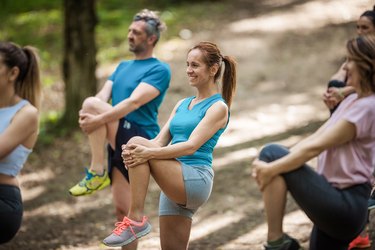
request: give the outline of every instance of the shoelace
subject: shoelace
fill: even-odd
[[[119,236],[121,235],[121,233],[129,227],[133,235],[136,236],[136,235],[131,226],[131,220],[129,218],[125,217],[124,218],[122,222],[116,222],[115,224],[116,228],[113,231],[113,233]]]
[[[92,173],[89,172],[87,168],[85,170],[86,176],[80,181],[79,185],[81,186],[85,186],[85,182],[91,179],[92,179],[93,176]]]

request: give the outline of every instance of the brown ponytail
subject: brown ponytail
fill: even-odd
[[[236,88],[236,63],[233,57],[227,56],[222,56],[220,51],[217,45],[211,42],[200,42],[188,51],[195,49],[199,49],[203,53],[205,61],[209,67],[213,66],[214,64],[218,64],[219,66],[218,70],[214,77],[215,83],[221,75],[222,68],[222,64],[224,61],[224,72],[222,78],[222,95],[229,108],[231,105],[232,101]]]
[[[227,103],[229,107],[230,107],[236,88],[236,78],[237,80],[236,71],[236,62],[233,57],[227,56],[223,56],[223,61],[225,65],[224,71],[222,79],[222,94],[224,99]]]

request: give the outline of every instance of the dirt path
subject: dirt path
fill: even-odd
[[[261,195],[250,175],[249,163],[263,144],[276,140],[288,146],[317,128],[329,116],[320,98],[330,75],[337,69],[345,53],[344,41],[354,33],[353,22],[362,11],[371,7],[368,1],[351,0],[301,1],[255,1],[237,0],[229,2],[228,9],[235,14],[214,24],[212,30],[193,31],[192,40],[172,40],[160,45],[157,54],[171,64],[173,75],[171,88],[161,110],[160,121],[164,122],[175,103],[184,96],[192,94],[185,77],[185,57],[187,49],[198,40],[211,40],[217,42],[225,55],[234,55],[238,60],[239,86],[232,110],[230,125],[220,141],[215,154],[215,186],[209,202],[194,217],[190,249],[260,249],[265,238],[266,227],[264,221]],[[10,243],[0,247],[1,249],[100,249],[99,243],[112,229],[114,215],[109,188],[88,197],[71,198],[66,190],[82,176],[82,168],[90,157],[85,137],[78,133],[68,138],[57,139],[51,147],[39,150],[33,154],[21,177],[25,209],[24,223],[16,239]],[[291,200],[287,207],[286,230],[307,246],[311,224]],[[139,249],[159,249],[157,206],[159,190],[153,182],[147,200],[146,211],[154,227],[152,233],[141,240]]]

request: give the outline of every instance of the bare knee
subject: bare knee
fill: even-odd
[[[82,106],[82,110],[86,112],[92,113],[96,113],[98,112],[97,107],[99,102],[102,102],[99,98],[91,96],[92,97],[87,97],[83,102]]]
[[[143,137],[139,136],[135,136],[131,138],[127,143],[128,144],[133,144],[131,143],[142,145],[148,145],[150,141],[150,140],[147,139]]]

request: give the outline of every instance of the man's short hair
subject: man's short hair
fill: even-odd
[[[146,32],[148,36],[150,36],[155,35],[157,38],[154,44],[155,45],[158,41],[160,37],[160,33],[165,30],[166,30],[166,26],[164,22],[161,21],[158,15],[158,12],[149,10],[147,9],[143,9],[138,13],[134,16],[133,21],[143,21],[147,24],[146,27]]]

